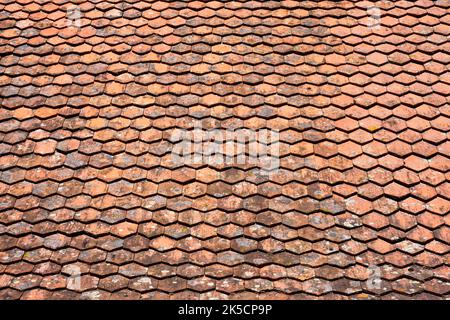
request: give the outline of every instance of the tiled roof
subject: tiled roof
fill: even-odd
[[[105,299],[112,298],[155,299],[177,298],[264,299],[362,299],[449,298],[450,121],[450,1],[182,1],[100,0],[78,1],[48,0],[3,0],[0,5],[0,299]],[[197,119],[206,128],[279,129],[280,169],[271,175],[261,175],[257,164],[174,164],[170,157],[170,137],[176,129],[190,129]]]

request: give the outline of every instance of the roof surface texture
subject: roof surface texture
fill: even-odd
[[[407,299],[449,298],[450,117],[450,13],[450,1],[159,1],[115,0],[65,1],[2,0],[0,6],[0,299],[210,299]],[[206,129],[270,129],[279,131],[279,168],[266,176],[258,163],[174,163],[171,138],[177,129],[192,129],[196,122]]]

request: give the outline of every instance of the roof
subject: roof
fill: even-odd
[[[4,0],[0,6],[0,299],[391,299],[436,299],[449,298],[450,110],[450,28],[449,1],[133,1],[110,1]],[[173,152],[175,131],[181,140],[193,134],[195,125],[215,134],[244,129],[252,135],[265,128],[277,133],[275,167],[266,175],[261,162],[221,163],[208,160],[175,162]]]

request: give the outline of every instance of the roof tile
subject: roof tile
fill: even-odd
[[[95,299],[322,298],[340,299],[391,298],[442,298],[448,293],[445,260],[450,240],[448,229],[449,186],[448,98],[450,85],[445,72],[450,56],[446,28],[449,24],[445,3],[428,1],[380,3],[381,20],[366,24],[370,13],[364,4],[349,0],[344,11],[333,3],[292,1],[280,3],[259,1],[248,2],[198,1],[191,2],[141,1],[121,10],[106,0],[96,8],[90,1],[78,4],[84,23],[68,20],[69,26],[58,22],[69,14],[50,1],[42,6],[32,0],[3,5],[9,17],[0,28],[2,47],[0,86],[0,210],[0,274],[0,297],[19,299]],[[271,129],[279,131],[278,170],[267,175],[260,170],[259,163],[210,163],[204,156],[198,162],[176,163],[171,155],[174,129],[191,131],[197,122],[210,131]],[[382,269],[382,289],[370,288],[366,283],[374,264]],[[35,22],[51,21],[37,31],[23,32],[26,14]],[[81,285],[76,287],[70,277],[72,267],[81,272]]]

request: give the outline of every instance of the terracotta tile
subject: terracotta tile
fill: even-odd
[[[38,35],[21,34],[24,14],[38,24],[47,17],[54,22],[63,16],[53,4],[45,4],[40,12],[37,4],[20,1],[3,8],[10,16],[0,36],[9,43],[2,50],[0,88],[4,107],[0,112],[0,184],[3,231],[0,272],[1,297],[20,299],[208,299],[212,298],[283,299],[428,299],[445,298],[445,258],[447,253],[449,196],[448,179],[449,83],[444,74],[449,57],[445,28],[450,22],[441,3],[421,2],[382,3],[381,29],[375,32],[357,25],[367,16],[366,9],[355,3],[346,4],[345,10],[329,3],[275,3],[253,2],[225,5],[221,2],[193,2],[178,4],[161,1],[140,4],[122,11],[107,3],[98,10],[88,2],[79,5],[83,15],[92,25],[79,28],[43,26]],[[275,129],[280,131],[280,170],[270,175],[262,175],[257,164],[174,163],[171,158],[171,135],[175,128],[190,130],[198,118],[207,129]],[[369,265],[383,265],[382,289],[368,288]],[[69,276],[72,265],[81,270],[81,288],[73,287]]]

